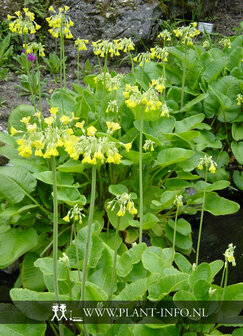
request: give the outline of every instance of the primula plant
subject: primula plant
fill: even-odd
[[[69,7],[50,7],[47,19],[49,32],[59,43],[60,56],[51,53],[44,61],[51,73],[60,72],[60,88],[53,91],[49,99],[49,113],[44,109],[40,67],[45,55],[45,45],[28,37],[41,28],[35,21],[35,16],[27,8],[8,16],[10,30],[24,36],[23,52],[20,63],[25,64],[25,78],[33,105],[19,105],[12,111],[8,120],[8,133],[1,132],[0,139],[6,145],[0,148],[0,154],[8,158],[10,164],[0,168],[0,178],[5,182],[0,184],[0,267],[4,268],[19,261],[19,277],[10,292],[10,298],[16,306],[5,303],[1,311],[16,313],[26,324],[0,324],[0,334],[9,335],[77,335],[121,335],[214,336],[223,335],[221,327],[230,323],[236,327],[231,336],[242,335],[241,323],[219,319],[229,312],[223,303],[242,299],[243,283],[229,285],[231,266],[236,266],[234,243],[222,247],[222,259],[204,263],[200,253],[200,247],[205,211],[216,216],[236,213],[240,209],[238,204],[219,195],[218,191],[231,187],[231,183],[243,190],[241,168],[242,160],[242,35],[223,40],[216,46],[206,39],[198,41],[197,23],[160,32],[157,43],[149,50],[135,55],[135,46],[131,38],[108,40],[88,41],[84,36],[76,37],[73,43],[77,57],[77,79],[69,90],[66,85],[65,39],[73,39],[72,21],[68,14]],[[82,305],[95,301],[100,308],[103,303],[111,304],[127,301],[131,304],[142,301],[148,304],[174,303],[178,309],[184,300],[186,305],[214,302],[207,311],[210,318],[207,322],[179,317],[167,323],[160,320],[154,324],[143,315],[124,324],[112,323],[101,324],[96,320],[91,323],[63,323],[49,316],[52,312],[65,311],[64,301]],[[97,59],[99,72],[94,74],[82,73],[82,84],[80,74],[82,53],[91,48]],[[126,75],[109,70],[109,59],[127,55],[132,69]],[[37,309],[26,309],[16,301],[43,301],[56,302],[51,311],[44,314],[41,306]],[[200,217],[198,237],[194,233],[189,218],[199,213]],[[238,321],[238,307],[229,315]],[[238,168],[231,173],[230,164],[233,160]],[[36,83],[31,79],[33,75],[37,76]],[[37,96],[39,104],[34,103]]]

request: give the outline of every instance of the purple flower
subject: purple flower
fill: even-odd
[[[24,50],[23,48],[22,53],[25,53],[25,49]]]
[[[28,55],[27,57],[28,61],[33,62],[36,60],[35,52],[34,54],[33,52],[29,54]]]

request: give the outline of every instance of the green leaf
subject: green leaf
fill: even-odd
[[[57,170],[61,172],[72,173],[82,173],[84,169],[84,163],[83,165],[80,161],[74,160],[68,160],[63,164],[57,167]]]
[[[237,141],[242,140],[243,140],[243,124],[241,124],[233,123],[232,128],[232,133],[233,139]]]
[[[119,276],[124,277],[128,275],[131,271],[133,267],[132,265],[137,264],[141,259],[141,257],[143,253],[146,249],[146,245],[145,243],[141,243],[132,247],[132,248],[122,254],[117,263],[117,272]]]
[[[166,248],[168,249],[162,249],[159,247],[151,246],[146,249],[142,256],[142,262],[144,266],[144,268],[148,270],[152,273],[163,273],[165,269],[171,266],[172,254],[172,249]]]
[[[181,234],[185,236],[189,235],[191,232],[191,224],[189,222],[182,218],[179,218],[177,221],[176,231]],[[171,218],[168,222],[169,226],[174,230],[174,227],[175,223]]]
[[[184,111],[188,111],[195,105],[202,101],[202,100],[206,100],[207,96],[208,98],[208,93],[203,93],[201,94],[184,105],[184,106],[180,111],[180,112]]]
[[[57,172],[57,186],[66,187],[72,187],[74,188],[78,186],[77,184],[73,184],[74,182],[74,180],[71,174],[67,173],[59,172]],[[47,184],[52,185],[53,185],[53,179],[52,172],[50,171],[45,171],[43,172],[34,174],[35,178]]]
[[[236,159],[242,166],[243,163],[243,141],[238,142],[238,143],[233,141],[231,144],[231,148]]]
[[[62,111],[62,113],[71,117],[71,113],[76,111],[77,102],[75,100],[73,92],[69,90],[68,91],[68,92],[63,89],[56,89],[54,93],[52,94],[50,102],[50,105],[54,107],[58,107],[59,111]]]
[[[161,278],[156,283],[152,284],[149,288],[149,294],[148,299],[154,301],[161,300],[170,293],[175,291],[178,290],[180,285],[186,281],[189,277],[189,275],[185,273],[179,273],[177,274],[173,274],[164,276]]]
[[[46,324],[33,324],[33,320],[30,320],[26,318],[26,317],[22,315],[19,320],[22,320],[21,324],[1,324],[0,327],[0,334],[6,336],[34,336],[32,335],[44,336],[46,332],[46,328],[47,328]],[[14,316],[18,316],[20,315],[16,312]],[[7,315],[11,315],[11,311],[7,313]]]
[[[190,279],[189,279],[192,289],[199,280],[204,280],[208,282],[211,282],[211,270],[210,265],[204,262],[197,266],[190,276]],[[189,299],[188,300],[189,302]]]
[[[183,256],[183,255],[179,253],[175,253],[175,255],[174,259],[176,264],[181,271],[185,273],[190,273],[192,269],[192,265],[190,263],[187,259],[187,258]]]
[[[104,336],[125,336],[123,335],[130,336],[134,336],[133,332],[130,330],[128,325],[121,325],[118,324],[114,325],[106,332]],[[236,336],[238,336],[237,334]]]
[[[190,183],[186,181],[176,178],[170,178],[165,181],[165,187],[171,190],[184,190],[186,188],[190,187]]]
[[[225,65],[225,60],[222,56],[221,58],[217,58],[217,61],[213,60],[211,63],[207,64],[207,66],[205,70],[203,71],[202,76],[208,83],[210,83],[215,79],[216,79],[223,69]]]
[[[192,240],[190,235],[187,235],[187,236],[180,234],[177,230],[176,235],[176,237],[175,244],[177,248],[184,250],[190,250],[192,247]],[[174,229],[171,228],[168,223],[166,223],[165,228],[165,232],[166,236],[172,244],[173,241]],[[187,230],[189,229],[188,225],[185,226],[187,226]]]
[[[57,192],[57,196],[58,200],[68,204],[70,206],[74,206],[76,203],[78,206],[82,206],[86,204],[86,198],[85,196],[80,194],[78,190],[79,189],[63,187],[59,187]]]
[[[9,200],[14,203],[18,203],[23,199],[25,195],[31,193],[35,189],[36,185],[36,181],[32,174],[22,168],[18,167],[0,167],[0,178],[5,182],[0,184],[0,196]]]
[[[128,193],[128,190],[126,186],[122,184],[118,184],[116,185],[109,185],[109,189],[108,187],[109,192],[115,196],[116,196],[120,195],[124,193]]]
[[[197,301],[196,297],[190,292],[188,291],[183,290],[179,290],[173,297],[173,300],[176,301],[180,302],[181,301],[189,301],[194,302],[192,301]]]
[[[236,186],[241,190],[243,190],[243,173],[242,171],[238,171],[236,169],[233,173],[233,180]]]
[[[224,262],[221,260],[216,260],[214,261],[209,264],[211,269],[211,275],[213,279],[217,273],[221,270],[224,265]]]
[[[140,279],[134,282],[135,283],[127,284],[126,286],[114,299],[114,300],[119,301],[133,301],[140,300],[145,293],[148,289],[150,283],[148,278],[143,278],[145,279]]]
[[[101,256],[102,251],[104,247],[103,240],[99,237],[97,233],[94,233],[95,228],[93,224],[92,230],[93,230],[91,243],[90,246],[88,265],[92,268],[95,268]],[[79,259],[79,263],[81,267],[83,266],[84,252],[86,247],[87,233],[88,228],[86,225],[85,227],[79,230],[77,236],[77,240]],[[67,248],[66,253],[70,260],[70,266],[76,268],[77,268],[77,260],[76,255],[75,242],[73,241],[71,245]]]
[[[35,253],[28,253],[24,258],[23,263],[22,261],[21,276],[21,281],[24,288],[27,288],[36,291],[44,291],[45,287],[43,276],[41,272],[38,268],[34,267],[34,263],[39,257],[39,255]]]
[[[158,159],[157,157],[158,164],[159,164],[163,167],[165,167],[171,164],[183,161],[188,159],[192,157],[194,153],[193,151],[184,149],[182,148],[169,148],[163,150],[158,153]]]
[[[221,215],[225,215],[232,214],[238,211],[240,207],[238,203],[232,201],[219,196],[215,193],[210,193],[206,195],[205,206],[205,210],[211,213],[216,216]]]
[[[164,324],[161,329],[152,329],[152,326],[156,326],[154,325],[149,326],[145,325],[138,324],[134,326],[133,332],[134,336],[180,336],[179,330],[177,326],[173,325],[166,325]]]
[[[211,192],[215,190],[222,190],[230,186],[230,182],[225,180],[219,180],[221,181],[217,181],[214,183],[213,184],[207,183],[206,190],[206,192]],[[195,185],[194,184],[194,188],[198,190],[199,191],[204,191],[205,183],[204,181],[197,181]]]
[[[34,266],[40,269],[41,273],[45,275],[53,275],[53,258],[49,257],[45,257],[43,258],[39,258],[34,262]],[[60,261],[58,261],[57,264],[57,276],[58,280],[67,280],[68,274],[68,270],[64,263]]]
[[[89,281],[92,282],[101,288],[106,292],[109,293],[110,289],[112,275],[113,263],[112,251],[111,250],[107,245],[105,245],[100,258],[95,268],[93,273],[89,276]]]
[[[98,286],[93,283],[87,281],[85,287],[85,299],[88,301],[106,301],[108,298],[108,294],[102,289]]]
[[[188,131],[196,127],[197,126],[204,120],[205,116],[203,113],[199,113],[199,114],[194,115],[187,118],[185,118],[180,121],[176,121],[176,124],[175,129],[176,133],[180,133],[183,132]]]
[[[149,212],[146,212],[144,216],[143,229],[146,230],[150,229],[151,228],[156,225],[159,221],[159,220],[157,216]],[[130,220],[128,224],[134,227],[139,228],[140,226],[140,222],[137,220]]]
[[[33,248],[37,245],[37,235],[36,231],[32,228],[28,228],[24,230],[21,228],[13,228],[4,233],[0,234],[0,268],[6,267],[12,263],[16,260],[21,256]]]
[[[24,123],[20,122],[20,120],[24,117],[32,116],[33,118],[29,119],[31,123],[34,119],[33,114],[34,116],[35,111],[34,107],[30,105],[26,105],[22,104],[22,105],[17,106],[11,113],[8,119],[8,131],[10,134],[11,126],[12,126],[18,130],[25,131],[26,131],[26,127]]]

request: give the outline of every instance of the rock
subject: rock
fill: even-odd
[[[12,14],[16,11],[21,10],[23,7],[23,0],[1,0],[0,3],[0,20],[5,20],[7,16],[7,14]]]
[[[159,1],[129,0],[116,0],[112,1],[106,0],[99,1],[77,0],[63,0],[61,5],[66,5],[70,7],[68,13],[74,22],[74,26],[72,28],[74,39],[78,38],[85,38],[91,41],[95,41],[99,39],[117,39],[123,37],[131,37],[136,44],[141,38],[144,42],[149,41],[154,38],[159,30],[159,23],[161,23],[163,18],[163,13],[159,6]],[[74,57],[76,51],[72,48],[68,48],[68,54]],[[86,54],[90,54],[91,48]]]

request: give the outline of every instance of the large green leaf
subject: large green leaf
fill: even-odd
[[[24,230],[21,228],[13,228],[4,233],[0,234],[0,268],[6,267],[12,263],[25,253],[34,248],[37,244],[37,233],[33,228],[29,228]]]
[[[146,248],[146,244],[145,243],[141,243],[132,247],[132,248],[122,254],[117,263],[117,273],[122,277],[124,277],[128,275],[131,271],[133,267],[133,264],[137,264],[141,259],[141,257]]]
[[[57,173],[57,186],[68,187],[74,187],[74,188],[78,186],[78,184],[73,184],[74,182],[74,180],[71,174],[70,173],[58,172]],[[50,171],[45,171],[40,173],[35,173],[34,176],[39,180],[47,184],[53,185],[53,179],[52,172]]]
[[[10,133],[11,126],[12,126],[18,130],[26,131],[26,127],[24,123],[20,122],[20,120],[24,117],[33,116],[35,112],[35,110],[33,106],[29,105],[22,105],[24,104],[17,106],[11,113],[8,119],[8,132]],[[32,120],[29,121],[32,122]]]
[[[39,268],[34,267],[34,263],[39,257],[39,255],[35,253],[28,253],[24,258],[22,265],[21,272],[21,281],[24,288],[26,288],[37,291],[42,291],[46,288],[44,282],[43,276]]]
[[[64,90],[60,89],[57,89],[52,95],[50,102],[51,106],[58,107],[59,111],[61,111],[65,114],[71,116],[71,113],[76,111],[77,102],[75,100],[73,91],[68,90],[68,92]]]
[[[240,207],[239,204],[233,201],[224,198],[217,195],[218,194],[213,192],[206,195],[205,206],[205,210],[211,213],[216,216],[221,215],[225,215],[232,214],[238,211]]]
[[[232,135],[234,140],[236,141],[243,140],[243,124],[233,123],[232,128]]]
[[[35,189],[36,185],[36,180],[31,173],[24,169],[19,167],[2,167],[0,170],[0,178],[5,182],[0,184],[0,196],[9,200],[14,203],[18,203],[23,199],[25,195],[29,194]]]
[[[175,291],[179,289],[179,286],[189,278],[189,275],[185,273],[179,273],[177,274],[165,275],[155,283],[150,286],[149,289],[149,294],[148,298],[153,301],[161,300],[170,293]]]
[[[98,233],[92,233],[92,239],[90,244],[89,257],[88,263],[89,267],[94,268],[95,268],[101,256],[102,251],[104,247],[104,245],[101,238],[96,234]],[[87,232],[88,229],[87,226],[78,231],[77,240],[78,249],[79,257],[79,263],[82,268],[83,263],[85,248],[86,248]],[[77,268],[77,262],[76,253],[75,242],[73,241],[71,245],[67,248],[66,253],[70,260],[70,263],[71,267]],[[92,230],[94,231],[95,230],[94,225],[93,226]]]
[[[214,60],[209,63],[206,68],[202,74],[202,77],[209,83],[210,83],[215,79],[216,79],[223,69],[225,65],[225,59],[222,57],[217,59],[217,62]]]
[[[175,130],[178,134],[179,133],[183,132],[188,131],[194,128],[202,122],[205,117],[206,116],[202,113],[200,113],[195,115],[194,115],[176,122]]]
[[[233,180],[236,186],[241,190],[243,190],[243,172],[241,171],[242,172],[235,170],[233,173]]]
[[[238,142],[232,142],[231,144],[231,148],[236,159],[242,166],[243,162],[243,141],[239,141],[241,142],[236,143]]]
[[[159,164],[163,167],[165,167],[171,164],[183,161],[188,159],[192,157],[194,153],[192,150],[188,150],[181,148],[168,148],[159,152],[157,160]]]
[[[142,256],[142,261],[145,269],[149,270],[152,273],[159,273],[163,274],[164,270],[167,268],[171,266],[172,254],[172,249],[162,249],[159,247],[151,246],[146,249]]]
[[[133,301],[140,300],[145,293],[148,289],[149,285],[150,285],[149,278],[143,278],[145,279],[140,279],[134,282],[135,283],[127,284],[126,286],[119,294],[119,295],[114,298],[115,300],[122,301]]]

